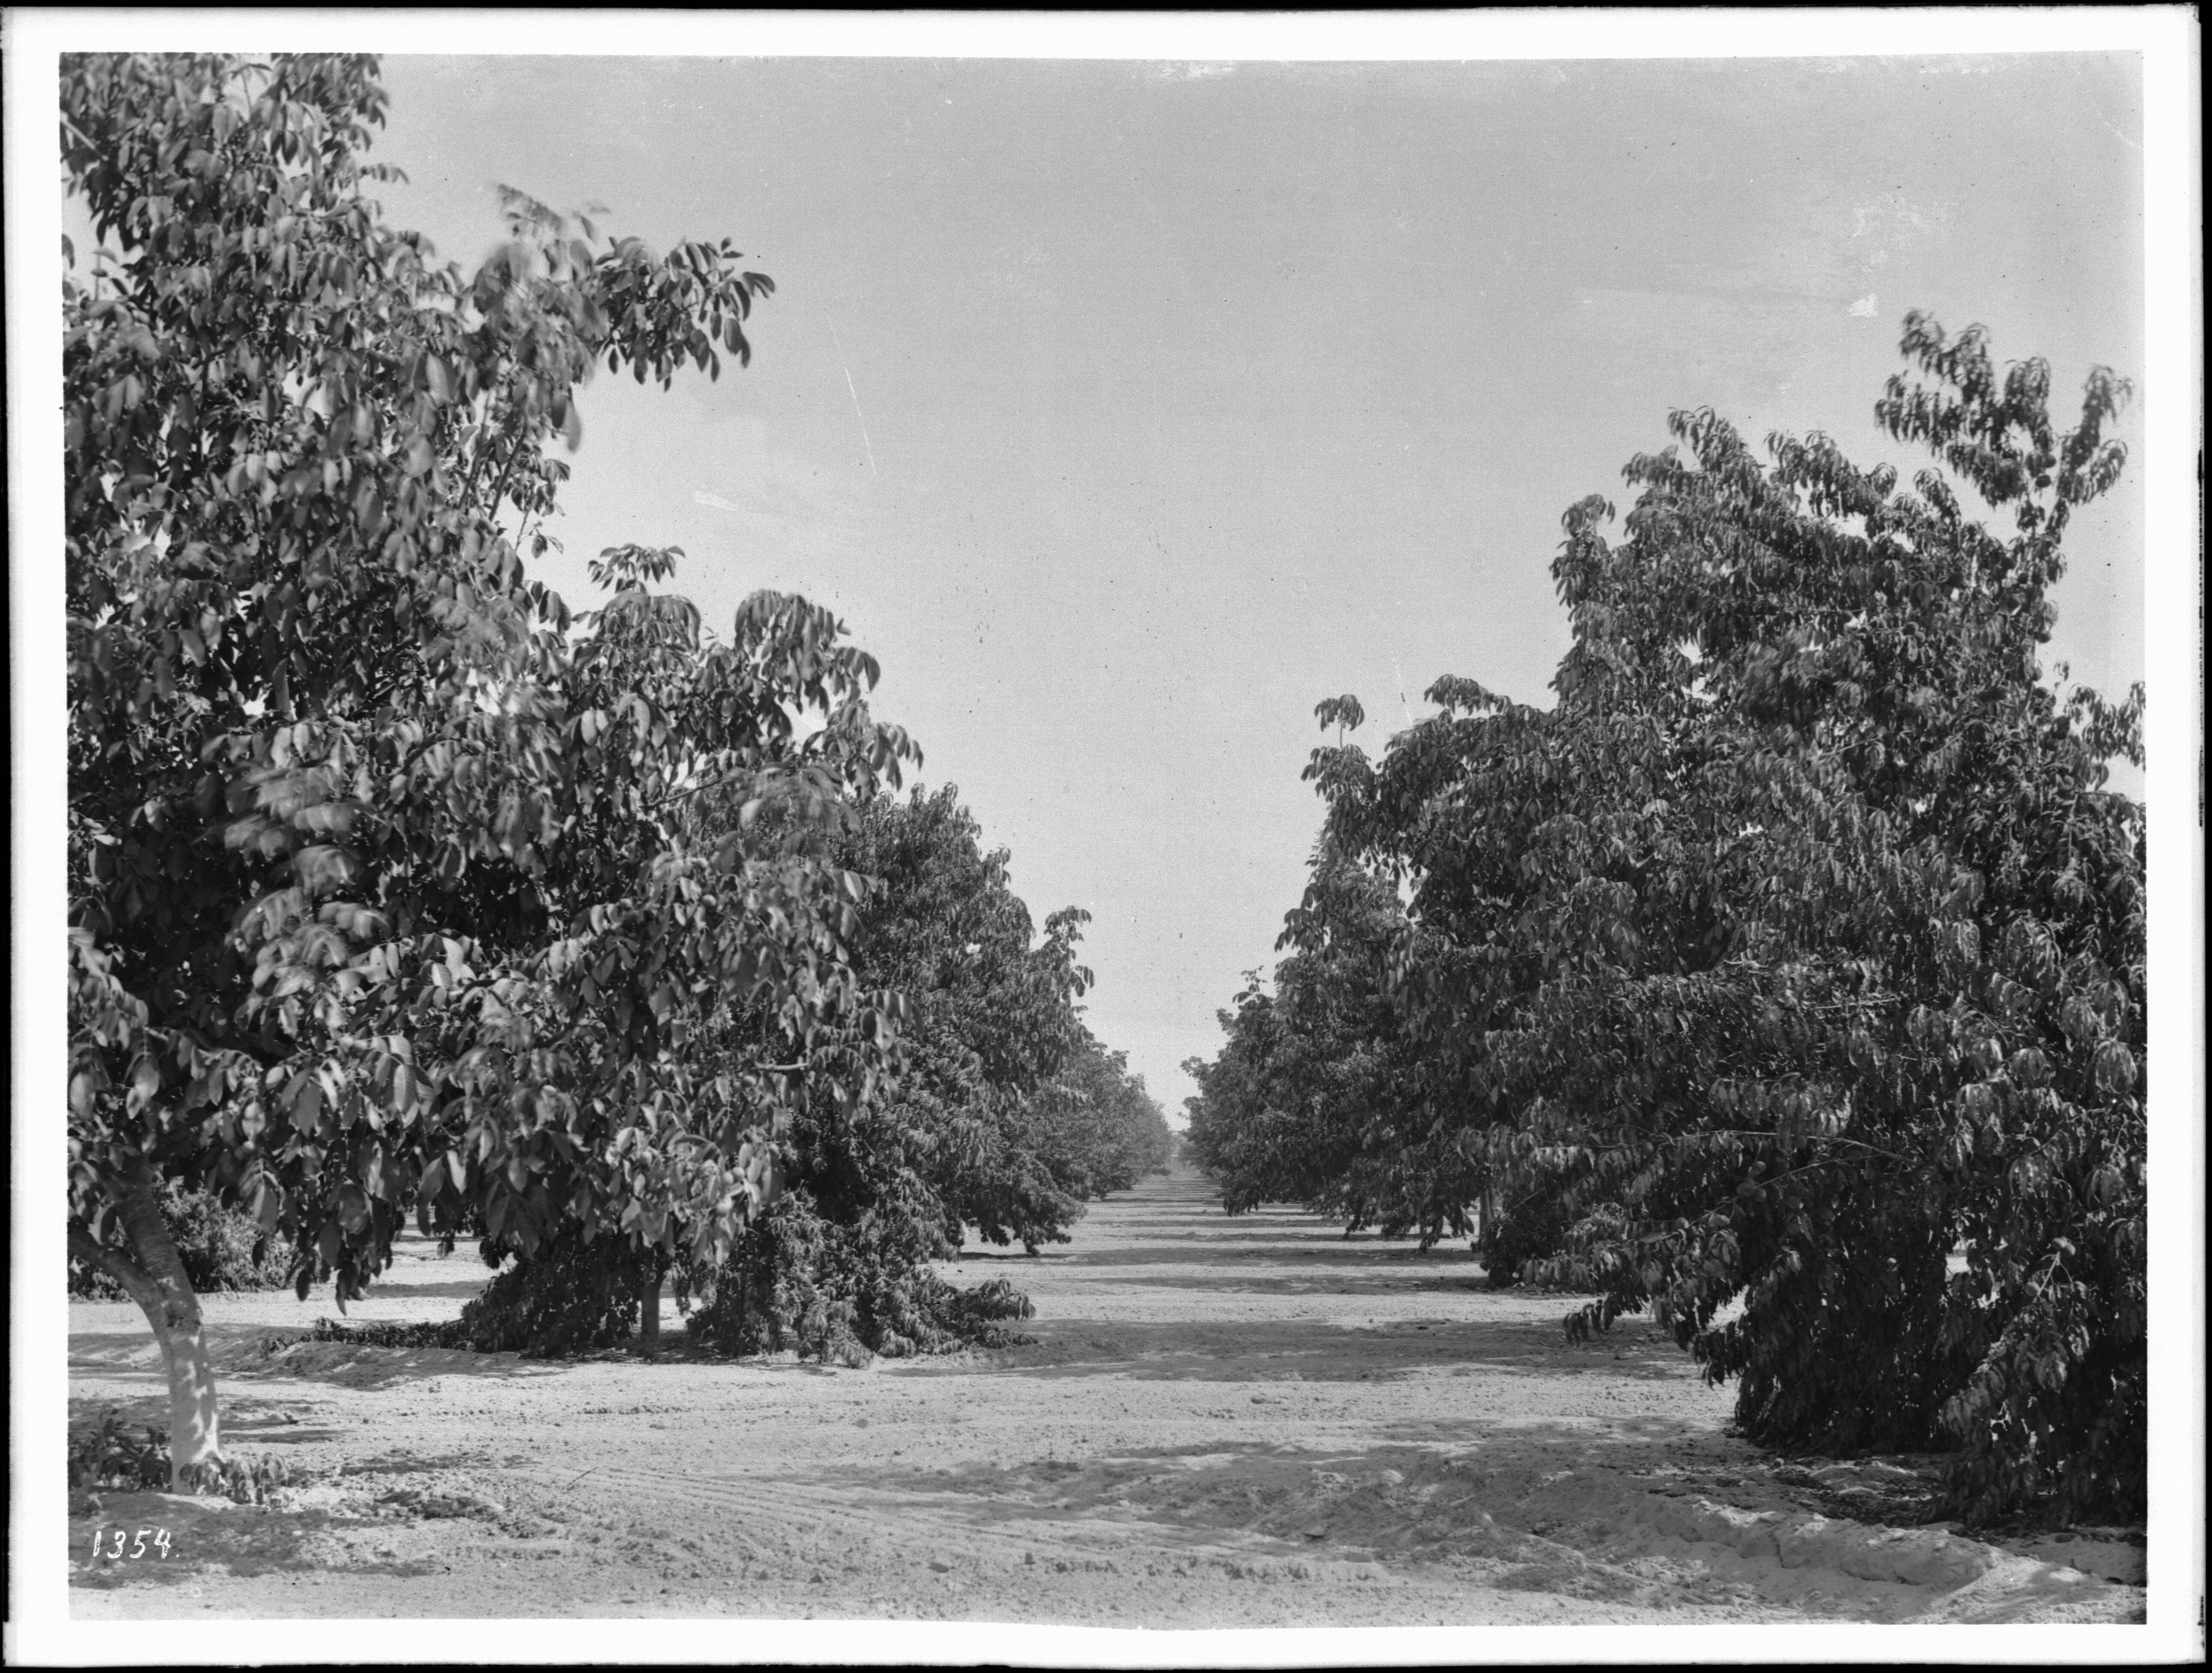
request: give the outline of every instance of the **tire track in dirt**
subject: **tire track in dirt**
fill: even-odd
[[[969,1580],[1003,1588],[994,1618],[1054,1619],[1066,1601],[1035,1596],[1037,1584],[1063,1574],[1078,1585],[1110,1593],[1166,1580],[1234,1589],[1245,1619],[1293,1623],[1390,1618],[1389,1599],[1426,1619],[1528,1619],[1530,1612],[1581,1619],[1773,1618],[1790,1603],[1671,1561],[1620,1561],[1450,1502],[1424,1516],[1437,1494],[1441,1463],[1380,1470],[1352,1482],[1312,1454],[1265,1460],[1325,1483],[1324,1498],[1364,1506],[1365,1541],[1317,1546],[1276,1530],[1313,1513],[1275,1492],[1273,1514],[1242,1527],[1215,1518],[1194,1527],[1157,1519],[1177,1500],[1233,1499],[1254,1487],[1238,1459],[1212,1453],[1200,1457],[1094,1458],[1066,1483],[1080,1499],[1021,1500],[1003,1483],[975,1484],[933,1495],[786,1477],[729,1477],[628,1465],[594,1471],[592,1480],[641,1519],[662,1525],[690,1508],[722,1530],[719,1538],[769,1572],[743,1578],[831,1585],[879,1596],[917,1585],[925,1589]],[[1101,1519],[1101,1497],[1113,1494],[1132,1515]],[[1181,1475],[1183,1493],[1133,1498]],[[1295,1597],[1271,1593],[1271,1583],[1291,1582]]]
[[[1215,1529],[1200,1539],[1174,1525],[1140,1520],[1103,1522],[1086,1518],[1071,1518],[954,1490],[936,1497],[787,1478],[720,1475],[626,1465],[599,1469],[592,1476],[601,1490],[619,1488],[630,1512],[664,1520],[688,1507],[726,1515],[719,1536],[742,1543],[763,1560],[796,1542],[841,1540],[854,1548],[924,1553],[940,1560],[963,1558],[1012,1567],[1070,1560],[1125,1560],[1135,1556],[1172,1561],[1241,1557],[1258,1560],[1297,1555],[1294,1548],[1261,1535],[1237,1536]],[[766,1544],[739,1518],[766,1518],[777,1536]],[[1019,1526],[993,1526],[979,1519],[994,1516],[1017,1521]]]
[[[1491,1591],[1484,1568],[1456,1560],[1388,1567],[1372,1554],[1322,1554],[1262,1533],[1225,1527],[1183,1528],[1140,1517],[1112,1519],[958,1491],[927,1495],[815,1480],[720,1475],[624,1464],[593,1471],[594,1506],[605,1513],[609,1493],[629,1516],[621,1559],[653,1570],[642,1589],[668,1577],[648,1547],[680,1575],[680,1548],[766,1611],[779,1596],[817,1600],[835,1611],[857,1596],[881,1614],[957,1613],[977,1619],[1065,1621],[1090,1617],[1155,1625],[1318,1625],[1482,1618],[1619,1619],[1623,1586],[1583,1587],[1580,1596],[1548,1597]],[[678,1529],[709,1524],[716,1533],[685,1546]],[[744,1553],[744,1570],[714,1561],[717,1550]]]
[[[955,1572],[1079,1569],[1110,1574],[1135,1570],[1388,1585],[1407,1592],[1449,1597],[1464,1610],[1470,1591],[1559,1591],[1593,1603],[1637,1604],[1660,1614],[1732,1599],[1670,1567],[1676,1596],[1663,1596],[1648,1567],[1640,1573],[1558,1538],[1493,1518],[1460,1499],[1436,1505],[1441,1464],[1399,1456],[1409,1471],[1279,1448],[1253,1459],[1230,1454],[1102,1457],[1064,1469],[1073,1474],[1025,1496],[1037,1478],[1018,1467],[976,1465],[943,1490],[873,1488],[850,1481],[720,1475],[626,1465],[594,1470],[595,1498],[613,1491],[633,1520],[661,1524],[693,1509],[754,1561],[805,1569],[860,1555],[874,1579],[891,1566]],[[1323,1547],[1297,1527],[1320,1514],[1355,1524]],[[1200,1512],[1197,1526],[1158,1519],[1179,1507]],[[1358,1480],[1324,1465],[1352,1465]],[[1239,1499],[1256,1507],[1237,1519]]]

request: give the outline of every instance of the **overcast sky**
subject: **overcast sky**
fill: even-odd
[[[1425,709],[1421,690],[1451,672],[1540,703],[1567,634],[1548,575],[1562,510],[1664,440],[1668,408],[1711,404],[1752,434],[1825,429],[1862,459],[1896,458],[1870,418],[1908,307],[1990,326],[2001,358],[2043,354],[2069,396],[2094,362],[2142,378],[2139,69],[2131,55],[1941,60],[1186,65],[1069,62],[387,58],[392,123],[376,153],[411,175],[386,206],[467,265],[490,247],[500,181],[661,246],[684,236],[732,237],[779,287],[757,316],[753,368],[659,392],[602,377],[592,388],[550,581],[582,601],[587,557],[623,539],[686,547],[677,583],[720,624],[753,588],[795,589],[836,609],[885,668],[877,708],[918,736],[928,783],[957,782],[1037,918],[1066,903],[1090,909],[1091,1019],[1180,1120],[1183,1058],[1216,1049],[1215,1013],[1272,945],[1299,891],[1320,806],[1300,778],[1322,697],[1357,693],[1370,752]],[[2142,676],[2140,486],[2133,477],[2077,530],[2051,660],[2112,691]]]

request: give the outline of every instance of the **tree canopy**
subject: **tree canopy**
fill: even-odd
[[[885,1065],[900,1001],[860,984],[845,947],[866,884],[829,856],[841,808],[896,778],[913,746],[866,709],[876,670],[829,614],[794,599],[757,594],[717,642],[686,601],[652,592],[679,553],[614,548],[593,569],[612,600],[580,615],[525,571],[580,433],[576,391],[599,366],[662,381],[750,356],[743,324],[770,285],[724,242],[653,252],[508,194],[508,240],[470,277],[381,219],[364,154],[386,110],[373,59],[70,57],[61,98],[67,185],[85,200],[104,249],[64,287],[71,878],[70,1150],[72,1250],[133,1289],[170,1354],[179,1478],[216,1457],[219,1435],[190,1287],[160,1226],[154,1188],[163,1176],[216,1189],[295,1249],[298,1287],[333,1276],[341,1305],[380,1268],[410,1204],[428,1229],[476,1232],[525,1253],[568,1226],[718,1262],[776,1187],[777,1136],[810,1103],[864,1098]],[[737,813],[709,833],[688,815],[710,786]]]
[[[1092,982],[1076,959],[1085,912],[1071,908],[1050,915],[1038,940],[1026,906],[1010,887],[1006,849],[984,850],[980,827],[951,785],[929,796],[878,800],[862,811],[847,862],[881,879],[881,891],[864,911],[858,956],[870,978],[910,995],[916,1012],[906,1034],[909,1056],[893,1108],[906,1125],[928,1136],[916,1165],[941,1204],[946,1237],[957,1247],[968,1224],[991,1243],[1060,1239],[1080,1208],[1074,1181],[1037,1153],[1032,1113],[1039,1092],[1057,1076],[1085,1039],[1076,1001]]]
[[[659,382],[750,359],[745,322],[774,286],[725,240],[656,252],[506,190],[506,240],[468,276],[382,218],[366,155],[386,106],[371,58],[71,57],[63,65],[65,178],[103,240],[86,277],[64,251],[70,782],[70,1247],[147,1308],[170,1370],[176,1479],[220,1465],[220,1430],[192,1287],[161,1209],[178,1184],[246,1209],[301,1293],[331,1279],[342,1309],[385,1264],[405,1219],[511,1267],[455,1329],[545,1352],[622,1333],[669,1270],[704,1295],[767,1264],[787,1303],[768,1311],[820,1346],[846,1324],[894,1352],[1020,1312],[1012,1293],[963,1298],[923,1270],[972,1218],[987,1237],[1060,1237],[1090,1190],[1082,1128],[1030,1113],[1089,1043],[1075,1013],[1077,913],[1048,920],[1042,945],[957,804],[890,797],[919,751],[867,707],[878,671],[826,611],[757,593],[718,636],[666,582],[684,555],[642,544],[609,548],[590,567],[605,602],[578,612],[529,574],[580,433],[578,391],[601,368]]]
[[[2143,1494],[2143,827],[2140,806],[2106,787],[2111,757],[2140,758],[2140,686],[2121,704],[2045,681],[2039,666],[2069,514],[2117,480],[2125,453],[2110,434],[2127,386],[2098,368],[2070,429],[2053,424],[2043,362],[1997,367],[1978,328],[1954,338],[1915,314],[1876,417],[1940,459],[1903,490],[1888,468],[1857,469],[1827,436],[1770,436],[1765,460],[1710,411],[1673,415],[1674,445],[1626,467],[1637,498],[1617,544],[1601,498],[1573,507],[1554,572],[1574,635],[1544,710],[1447,677],[1427,694],[1443,712],[1395,737],[1379,763],[1349,743],[1317,750],[1309,772],[1328,804],[1322,855],[1272,1000],[1248,996],[1203,1084],[1193,1129],[1242,1189],[1239,1158],[1328,1102],[1332,1074],[1411,1040],[1421,1096],[1353,1100],[1377,1118],[1314,1117],[1338,1151],[1305,1149],[1304,1172],[1403,1173],[1451,1202],[1500,1194],[1485,1246],[1539,1279],[1595,1293],[1576,1329],[1649,1309],[1716,1377],[1737,1382],[1739,1422],[1757,1439],[1828,1449],[1954,1447],[1954,1498],[1978,1518],[2139,1506]],[[1388,953],[1345,958],[1344,866],[1402,887],[1408,904]],[[1278,1074],[1287,1090],[1252,1092],[1250,1063]],[[1994,532],[1966,510],[1972,495],[2011,525]],[[1328,1031],[1364,1006],[1356,1048]],[[1323,725],[1358,718],[1340,699],[1322,706]]]
[[[1075,957],[1085,913],[1071,908],[1051,915],[1041,937],[1008,879],[1006,850],[984,851],[977,823],[948,785],[933,793],[864,800],[836,848],[840,861],[872,879],[851,946],[860,976],[908,999],[896,1073],[861,1101],[811,1108],[794,1122],[789,1149],[791,1191],[718,1274],[687,1273],[685,1287],[712,1293],[691,1328],[714,1344],[744,1348],[787,1345],[818,1355],[905,1354],[970,1340],[1000,1340],[1027,1305],[1003,1283],[963,1293],[930,1268],[961,1249],[968,1226],[992,1244],[1064,1242],[1086,1202],[1164,1165],[1165,1122],[1119,1054],[1107,1054],[1083,1024],[1076,1001],[1091,981]]]
[[[1389,879],[1331,850],[1316,854],[1304,903],[1290,914],[1271,995],[1254,970],[1231,1010],[1218,1014],[1227,1038],[1217,1058],[1184,1065],[1200,1091],[1188,1103],[1191,1157],[1217,1183],[1226,1211],[1237,1214],[1270,1201],[1297,1201],[1354,1229],[1375,1225],[1390,1237],[1416,1231],[1426,1239],[1468,1232],[1488,1179],[1486,1162],[1461,1148],[1433,1102],[1441,1092],[1428,1057],[1407,1028],[1391,972],[1413,929]]]

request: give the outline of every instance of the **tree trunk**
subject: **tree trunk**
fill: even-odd
[[[198,1302],[161,1210],[159,1185],[151,1170],[142,1160],[123,1177],[115,1202],[118,1219],[130,1240],[135,1262],[118,1250],[99,1244],[77,1226],[70,1228],[70,1251],[112,1276],[145,1313],[161,1350],[170,1398],[171,1491],[185,1494],[203,1490],[220,1460],[219,1421],[215,1385]]]
[[[659,1338],[659,1309],[662,1276],[657,1261],[649,1270],[649,1276],[641,1290],[639,1333],[641,1346],[647,1353],[657,1350]]]

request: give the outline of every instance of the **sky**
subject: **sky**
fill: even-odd
[[[1321,807],[1302,779],[1322,698],[1356,694],[1370,753],[1429,709],[1421,692],[1450,672],[1541,704],[1568,631],[1548,572],[1565,508],[1594,490],[1625,504],[1620,466],[1664,441],[1670,408],[1711,405],[1749,435],[1826,429],[1856,458],[1917,466],[1871,419],[1908,308],[1989,327],[2000,359],[2043,355],[2069,395],[2094,362],[2148,382],[2142,313],[2140,60],[2120,53],[1924,59],[1194,64],[1102,61],[386,57],[391,125],[374,153],[410,176],[383,193],[389,215],[471,266],[496,240],[499,183],[653,243],[729,236],[778,286],[754,318],[752,368],[645,388],[603,374],[581,401],[585,433],[544,575],[579,603],[589,557],[623,540],[684,547],[675,584],[720,624],[755,588],[796,591],[835,609],[885,670],[874,706],[918,738],[927,784],[957,783],[1039,922],[1063,904],[1088,908],[1089,1019],[1180,1122],[1186,1057],[1211,1055],[1243,971],[1271,967],[1284,912],[1297,903]],[[2144,672],[2140,475],[2076,522],[2050,662],[2116,694]]]

